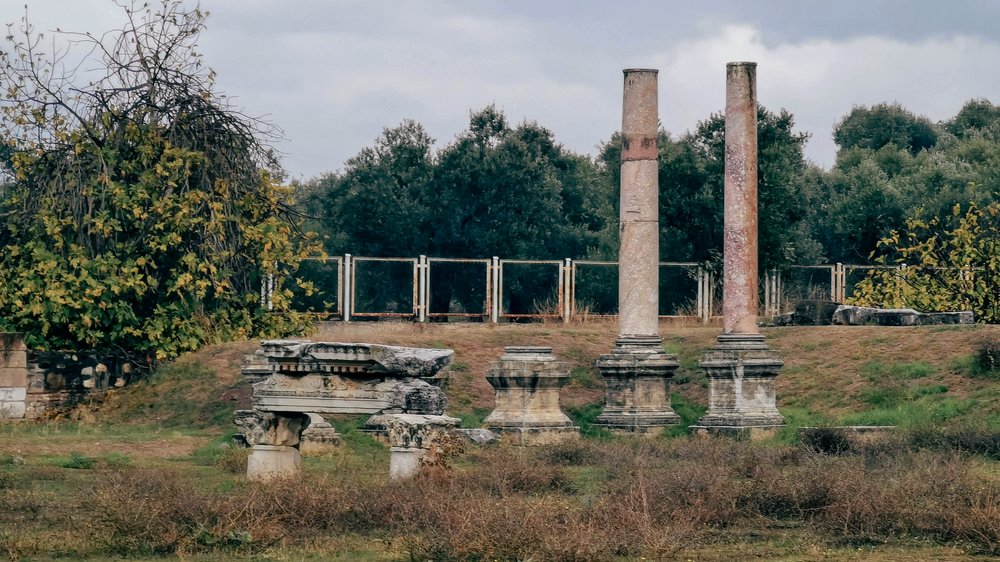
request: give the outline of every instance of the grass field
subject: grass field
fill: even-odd
[[[763,443],[693,439],[677,428],[652,441],[614,438],[587,425],[599,413],[604,389],[592,362],[612,347],[614,324],[436,325],[359,323],[322,326],[311,338],[452,348],[456,353],[448,386],[449,412],[473,427],[491,410],[493,394],[483,375],[506,345],[547,345],[571,365],[572,380],[563,393],[564,408],[584,426],[586,438],[579,444],[537,449],[456,447],[443,465],[406,484],[387,482],[388,450],[356,430],[360,419],[334,419],[345,440],[337,452],[306,458],[302,479],[263,487],[242,477],[246,451],[227,447],[233,410],[249,404],[250,388],[238,375],[242,357],[256,348],[255,341],[212,346],[165,366],[145,382],[103,396],[56,421],[0,424],[0,556],[15,560],[86,559],[92,560],[181,558],[195,560],[743,560],[947,560],[994,559],[1000,551],[1000,373],[980,369],[974,356],[981,340],[1000,337],[999,327],[870,328],[866,327],[778,328],[765,332],[786,363],[778,382],[778,404],[792,426],[847,423],[900,425],[904,428],[892,443],[827,456],[797,444],[793,429]],[[710,346],[719,328],[664,325],[664,346],[681,359],[672,402],[687,424],[696,420],[707,401],[706,381],[696,366],[702,349]]]

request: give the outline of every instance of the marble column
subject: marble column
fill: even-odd
[[[716,346],[704,353],[700,364],[709,378],[709,410],[692,429],[698,432],[727,432],[753,437],[765,435],[785,422],[775,406],[775,378],[783,364],[776,353],[768,348],[757,324],[758,304],[757,132],[756,62],[734,62],[727,65],[725,127],[723,318],[725,332],[718,337]]]
[[[679,419],[670,406],[669,380],[678,367],[676,356],[663,353],[662,340],[658,332],[659,251],[658,236],[658,155],[656,139],[659,126],[657,69],[626,69],[624,73],[620,206],[619,294],[618,338],[612,353],[600,356],[596,364],[606,384],[606,407],[596,422],[610,429],[645,433],[676,423]]]

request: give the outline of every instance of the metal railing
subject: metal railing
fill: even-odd
[[[456,317],[493,323],[529,319],[560,320],[612,317],[617,315],[617,261],[575,260],[531,260],[490,258],[372,257],[346,255],[303,263],[295,276],[313,283],[313,293],[293,294],[292,310],[348,321],[369,318],[397,318],[425,322],[438,318]],[[763,273],[760,284],[761,312],[767,318],[792,310],[798,301],[821,298],[844,303],[860,274],[873,269],[895,269],[899,267],[839,264],[792,266]],[[661,262],[660,318],[693,318],[706,322],[721,315],[721,280],[707,264],[684,262]],[[272,310],[276,279],[267,276],[261,283],[261,306]]]

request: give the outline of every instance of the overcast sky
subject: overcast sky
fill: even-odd
[[[935,121],[951,118],[968,98],[985,97],[1000,103],[1000,2],[988,0],[825,0],[612,1],[324,0],[203,0],[200,5],[211,13],[200,45],[207,63],[218,72],[218,87],[249,114],[265,116],[285,132],[278,146],[291,177],[305,179],[336,170],[386,128],[409,118],[421,122],[442,148],[467,126],[470,112],[495,102],[513,123],[531,119],[552,130],[557,140],[573,151],[591,153],[621,125],[622,68],[644,67],[660,69],[660,119],[666,129],[679,135],[724,106],[725,62],[737,60],[757,61],[759,101],[773,111],[783,107],[794,114],[798,129],[812,134],[806,157],[826,167],[833,162],[832,126],[854,105],[894,101]],[[30,15],[38,28],[99,32],[121,26],[121,11],[109,0],[27,0]],[[0,0],[0,22],[14,22],[23,15],[25,0]]]

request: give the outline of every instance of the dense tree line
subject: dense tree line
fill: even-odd
[[[558,144],[550,131],[531,121],[512,127],[501,112],[492,106],[472,114],[468,128],[440,151],[420,124],[410,121],[385,130],[376,143],[349,160],[343,170],[298,185],[314,228],[324,234],[329,252],[384,256],[432,255],[458,257],[503,256],[513,258],[614,258],[617,251],[617,197],[621,139],[616,134],[602,144],[596,158],[575,154]],[[758,111],[760,244],[762,267],[829,262],[869,263],[879,240],[919,211],[935,216],[950,215],[954,204],[987,204],[1000,194],[1000,108],[983,98],[969,101],[953,119],[936,125],[896,104],[854,107],[832,131],[839,150],[835,165],[826,171],[807,161],[802,154],[808,135],[794,131],[794,117],[786,110],[775,113],[761,106]],[[715,113],[681,136],[659,132],[661,259],[673,261],[709,261],[721,251],[724,148],[724,116]]]
[[[467,130],[439,151],[420,124],[410,121],[385,130],[379,140],[348,161],[344,169],[297,186],[313,228],[324,236],[328,252],[380,256],[505,257],[543,259],[573,258],[615,259],[617,252],[617,200],[621,142],[617,133],[601,145],[596,158],[572,153],[557,142],[551,132],[533,121],[510,126],[502,112],[492,106],[472,113]],[[956,221],[955,206],[985,208],[1000,198],[1000,108],[986,99],[972,99],[949,121],[935,124],[895,103],[854,107],[831,131],[838,148],[835,164],[827,171],[804,159],[803,150],[809,135],[794,131],[794,117],[786,110],[774,112],[760,106],[758,111],[760,267],[766,268],[836,262],[866,264],[886,261],[879,243],[916,216],[941,217],[943,227]],[[724,115],[712,114],[693,130],[679,136],[659,131],[660,250],[663,261],[719,262],[721,257],[724,150]],[[451,298],[450,288],[440,298]]]

